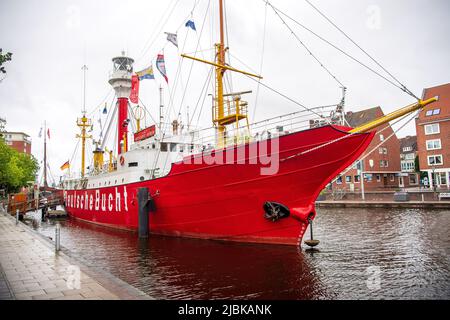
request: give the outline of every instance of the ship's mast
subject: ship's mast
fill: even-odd
[[[85,174],[85,151],[86,139],[92,138],[92,135],[86,135],[86,128],[93,126],[91,120],[86,117],[86,72],[88,69],[86,65],[82,66],[83,74],[83,88],[84,90],[83,94],[83,98],[82,117],[77,119],[77,125],[81,130],[81,134],[77,134],[76,138],[81,138],[81,177],[84,178]]]
[[[216,44],[216,48],[217,62],[219,66],[216,66],[216,88],[217,110],[217,118],[213,120],[217,121],[218,140],[218,144],[220,147],[224,146],[225,137],[226,131],[226,127],[217,120],[224,117],[223,76],[226,69],[220,67],[225,65],[225,56],[224,33],[223,8],[223,0],[219,0],[219,19],[220,39],[220,43]]]

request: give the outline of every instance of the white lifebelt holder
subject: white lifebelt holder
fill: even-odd
[[[119,161],[120,159],[120,164],[123,166],[125,164],[125,160],[123,156],[120,156],[120,157]]]

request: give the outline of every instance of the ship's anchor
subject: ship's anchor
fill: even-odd
[[[289,210],[287,207],[280,203],[266,201],[263,207],[265,212],[265,216],[264,214],[265,219],[275,222],[280,219],[288,217],[290,214]]]
[[[308,220],[310,228],[310,240],[305,240],[304,243],[309,246],[312,247],[318,246],[317,245],[321,242],[318,240],[313,239],[313,222],[311,218],[309,216]]]

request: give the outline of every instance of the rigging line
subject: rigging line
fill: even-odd
[[[104,102],[108,99],[110,95],[113,90],[113,88],[111,87],[107,94],[103,99],[97,106],[97,107],[90,112],[88,113],[88,117],[91,117],[96,111],[100,109]]]
[[[173,0],[168,6],[158,22],[155,27],[154,30],[153,34],[151,35],[141,51],[141,55],[140,56],[136,61],[136,62],[140,61],[152,46],[160,34],[162,29],[164,28],[173,12],[179,0]],[[160,27],[160,25],[163,20],[165,16],[169,11],[172,6],[171,12],[170,10],[169,16],[167,16],[164,22]],[[147,44],[149,44],[151,39],[153,39],[150,45]]]
[[[385,68],[375,59],[352,39],[330,19],[315,6],[308,0],[304,0],[315,10],[332,25],[357,47],[367,56],[375,63],[398,83],[403,91],[412,96],[418,100],[421,100],[415,95],[391,73]]]
[[[105,124],[108,124],[107,130],[104,135],[102,129],[102,140],[101,149],[103,150],[107,143],[109,138],[109,129],[113,120],[113,116],[114,118],[116,113],[116,109],[114,106],[114,97],[111,102],[109,110],[106,117]]]
[[[334,44],[307,27],[296,20],[279,9],[275,7],[272,4],[272,7],[285,17],[312,34],[324,42],[340,52],[355,62],[359,64],[381,78],[397,88],[403,91],[405,90],[400,86],[395,83],[375,70],[349,54],[338,47]],[[266,2],[266,0],[262,1]]]
[[[274,89],[262,82],[260,82],[260,85],[277,94],[291,102],[316,115],[320,117],[321,118],[326,119],[324,120],[328,123],[330,122],[322,115],[321,115],[314,111],[313,110],[312,108],[309,108],[302,104],[287,96],[279,91],[278,91],[275,89]],[[254,81],[256,82],[259,81],[250,76],[246,75],[245,76]]]
[[[297,40],[306,50],[309,54],[309,55],[313,57],[316,61],[341,87],[346,87],[342,82],[338,80],[336,76],[318,59],[298,36],[275,9],[270,2],[267,2],[270,7],[271,5],[271,7],[277,16],[279,17],[282,22],[288,29],[291,33]]]
[[[175,92],[176,92],[178,85],[180,82],[183,89],[184,90],[185,90],[185,86],[184,86],[181,73],[184,61],[184,58],[181,57],[180,52],[177,47],[178,59],[178,65],[177,72],[175,77],[174,86],[173,90],[170,92],[169,97],[169,103],[167,107],[172,108],[174,101]],[[182,51],[183,52],[186,45],[188,34],[189,36],[189,29],[187,30],[184,41]]]
[[[203,20],[202,27],[200,32],[200,36],[197,43],[196,50],[197,51],[199,47],[202,33],[203,31],[206,19],[210,4],[210,1],[208,1],[208,5],[206,10],[205,12],[205,16]],[[154,161],[153,170],[155,170],[161,151],[161,147],[157,152],[157,156]],[[187,86],[184,90],[182,98],[180,105],[179,112],[177,113],[180,113],[186,93],[187,89]],[[190,79],[192,73],[192,69],[194,64],[194,61],[192,61],[189,73],[188,80],[188,84]],[[170,111],[174,108],[173,104],[168,106],[167,115],[170,115]],[[162,133],[161,142],[163,141],[166,133],[161,130]],[[166,163],[165,163],[164,168],[165,170],[165,167]],[[170,88],[169,91],[170,93]]]
[[[156,121],[151,114],[146,106],[140,98],[139,97],[139,101],[142,106],[143,106],[145,111],[147,112],[151,119],[154,122],[155,126],[159,129],[157,130],[161,130],[159,124],[160,123]]]
[[[102,142],[101,148],[102,150],[104,149],[109,138],[110,130],[114,121],[115,116],[117,112],[118,107],[118,100],[116,103],[116,107],[110,109],[110,113],[112,109],[113,110],[108,125],[104,138]],[[117,132],[117,127],[116,129],[116,134]]]
[[[373,152],[376,150],[387,141],[400,130],[404,127],[415,118],[420,110],[416,113],[412,114],[412,117],[401,126],[390,134],[389,136],[375,146],[367,153],[364,156],[357,160],[358,161],[362,161],[366,158]],[[406,114],[391,125],[386,125],[382,130],[378,131],[377,130],[377,134],[382,132],[388,128],[398,123],[407,117],[410,114]],[[339,174],[336,178],[331,181],[330,183],[334,183],[338,178],[340,176],[342,176],[352,169],[353,165],[353,164]]]
[[[198,41],[196,47],[196,51],[198,50],[200,45],[201,37],[203,33],[204,28],[207,16],[208,16],[208,13],[210,2],[209,0],[208,4],[202,24],[202,25],[199,36],[198,37]],[[196,61],[192,60],[188,76],[187,83],[188,85],[190,80],[192,74],[192,70],[195,62]],[[187,90],[187,85],[184,91],[180,104],[180,107],[178,113],[180,113],[185,97]]]
[[[301,156],[305,154],[319,149],[337,142],[351,137],[354,135],[360,133],[356,131],[351,133],[329,141],[301,152],[298,153],[287,157],[282,159],[280,159],[280,161],[284,161],[297,157]],[[382,132],[383,131],[389,127],[389,125],[385,125],[387,126],[378,132]],[[408,114],[399,119],[399,121],[405,118]],[[394,122],[397,123],[398,121]]]
[[[266,35],[267,15],[267,0],[266,1],[264,16],[264,20],[263,37],[262,49],[261,54],[259,75],[263,74],[262,73],[264,59],[265,45]],[[252,122],[254,122],[256,115],[256,109],[258,101],[260,86],[261,79],[258,79],[257,89],[256,90],[255,99],[252,116]]]
[[[228,60],[231,65],[231,62],[229,46],[230,43],[229,36],[228,24],[226,0],[223,0],[224,16],[225,23],[226,41],[226,47],[228,47],[228,51],[227,49],[226,52],[228,56]],[[230,89],[230,92],[233,92],[233,84],[231,74],[227,77],[225,78],[228,80]]]
[[[190,126],[195,115],[202,96],[206,96],[207,88],[210,82],[212,76],[213,70],[211,67],[207,78],[205,81],[199,96],[195,107],[190,120],[189,118],[188,121],[188,125]],[[204,97],[203,100],[205,99]],[[205,95],[204,93],[205,91]]]

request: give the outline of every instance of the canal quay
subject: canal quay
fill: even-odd
[[[49,237],[54,237],[56,221],[52,220],[41,222],[39,213],[27,220],[29,227],[21,223],[17,227],[13,219],[1,216],[2,237],[1,256],[2,267],[15,298],[70,299],[96,298],[111,299],[138,299],[152,297],[156,299],[243,299],[247,300],[276,299],[302,300],[311,299],[450,299],[450,210],[433,210],[393,208],[389,210],[377,208],[319,208],[315,222],[314,236],[321,241],[315,250],[287,246],[243,244],[158,236],[151,236],[147,239],[138,239],[136,234],[98,226],[73,219],[60,220],[62,252],[56,255]],[[66,285],[67,275],[63,270],[72,264],[81,266],[81,290],[67,290]],[[100,275],[94,270],[103,270]]]
[[[88,268],[80,262],[61,251],[55,252],[55,246],[50,239],[41,235],[22,223],[16,224],[15,219],[0,212],[0,300],[107,300],[130,299],[149,299],[149,296],[111,275],[92,268]]]

